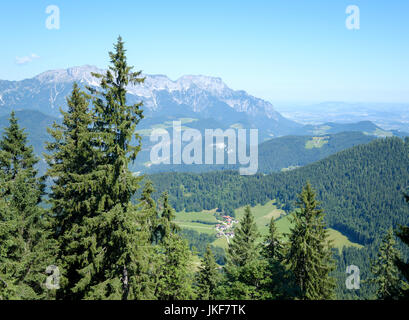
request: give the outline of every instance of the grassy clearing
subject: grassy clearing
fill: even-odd
[[[228,244],[226,238],[222,237],[224,238],[219,238],[215,240],[212,244],[212,245],[216,247],[220,247],[224,249],[225,250],[229,249],[228,248]]]
[[[186,212],[184,211],[176,213],[176,221],[179,222],[190,222],[199,220],[202,221],[212,222],[216,223],[217,219],[215,218],[214,214],[216,211],[215,209],[213,210],[204,210],[200,212]]]
[[[251,208],[251,211],[254,216],[257,227],[259,231],[262,235],[266,235],[268,232],[268,227],[273,216],[276,221],[280,216],[285,215],[284,211],[277,208],[275,204],[275,200],[273,200],[268,202],[264,205],[258,205]],[[245,207],[242,207],[235,210],[236,217],[240,221],[244,215]]]
[[[205,210],[200,212],[184,212],[186,211],[176,213],[176,217],[175,221],[181,228],[185,228],[194,230],[201,233],[205,233],[211,235],[216,233],[214,225],[210,225],[202,223],[196,221],[202,221],[212,223],[216,223],[217,219],[215,218],[214,214],[216,210]]]
[[[362,248],[363,246],[359,244],[351,242],[347,237],[338,231],[334,229],[330,228],[328,228],[329,237],[333,242],[333,246],[338,249],[341,250],[345,247],[351,247]],[[290,219],[291,215],[288,215],[276,221],[276,224],[277,228],[281,234],[288,234],[290,231],[291,224]]]
[[[190,262],[191,264],[192,269],[191,269],[194,273],[199,271],[201,269],[199,269],[201,265],[201,261],[200,257],[196,255],[192,255],[192,258]]]
[[[186,222],[181,222],[183,223],[177,222],[178,224],[181,228],[194,230],[200,233],[205,233],[211,235],[215,234],[215,228],[212,226],[208,226],[204,224],[196,223],[190,222],[192,223]]]
[[[260,241],[264,236],[268,234],[268,226],[273,217],[276,221],[276,225],[279,232],[284,235],[290,232],[291,223],[290,220],[291,215],[286,215],[284,211],[277,208],[275,204],[275,199],[263,205],[258,205],[251,208],[252,214],[254,215],[256,224],[261,236]],[[218,222],[214,215],[216,209],[213,210],[206,210],[199,212],[185,212],[185,211],[176,213],[176,222],[180,227],[194,230],[200,233],[205,233],[210,235],[217,234],[214,225],[210,225],[196,221],[202,221],[212,223]],[[329,237],[333,242],[334,247],[341,250],[345,247],[352,247],[361,248],[363,247],[359,244],[351,242],[345,235],[336,230],[329,228]],[[228,246],[227,239],[223,237],[215,240],[212,245],[222,248],[226,250]],[[242,207],[235,210],[236,218],[240,221],[244,214],[245,207]]]
[[[329,228],[328,230],[329,232],[329,238],[333,240],[334,247],[335,247],[341,250],[344,248],[342,247],[350,247],[363,248],[363,246],[357,243],[354,243],[350,241],[347,237],[338,231],[334,229]]]
[[[326,144],[328,143],[328,137],[313,137],[312,140],[307,141],[305,147],[306,149],[321,148]]]
[[[290,218],[289,220],[290,216],[291,215],[287,215],[276,221],[276,226],[278,230],[282,235],[288,233],[289,233],[291,225]]]

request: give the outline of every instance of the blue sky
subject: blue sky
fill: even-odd
[[[120,33],[126,42],[129,62],[138,69],[150,74],[165,74],[174,79],[186,74],[201,74],[221,77],[232,89],[243,90],[273,102],[297,101],[301,102],[326,101],[409,102],[409,0],[265,0],[240,1],[220,0],[161,1],[155,0],[137,1],[24,0],[0,1],[0,24],[1,36],[0,65],[0,79],[17,80],[28,78],[47,70],[90,64],[105,68],[109,59],[107,53]],[[60,9],[60,30],[48,30],[44,24],[47,18],[46,9],[47,5],[57,5]],[[345,11],[348,5],[357,5],[360,9],[360,30],[348,30],[345,25],[347,15]]]

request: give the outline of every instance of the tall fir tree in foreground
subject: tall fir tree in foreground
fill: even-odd
[[[123,39],[119,36],[113,51],[109,53],[111,63],[105,74],[92,74],[101,81],[99,89],[89,88],[95,112],[95,121],[93,125],[93,131],[98,134],[97,145],[100,157],[96,158],[97,168],[104,172],[100,181],[100,196],[97,210],[98,214],[89,221],[90,227],[96,226],[97,243],[102,251],[100,267],[97,271],[98,282],[93,283],[89,282],[90,288],[88,298],[119,298],[119,292],[122,299],[141,299],[150,298],[152,293],[152,285],[148,275],[149,269],[147,256],[151,255],[150,236],[146,223],[137,206],[131,202],[131,198],[136,192],[139,187],[140,177],[136,177],[129,169],[129,164],[134,161],[141,147],[140,143],[141,137],[136,133],[136,126],[143,117],[142,110],[142,102],[135,104],[127,104],[127,86],[142,84],[144,79],[141,75],[141,71],[134,72],[132,67],[128,65]],[[83,279],[94,268],[90,265],[82,269]]]
[[[169,205],[167,194],[164,194],[162,198],[162,209],[161,226],[163,231],[159,245],[155,246],[155,254],[156,258],[155,269],[153,273],[155,286],[155,297],[160,300],[186,300],[194,298],[194,293],[192,288],[193,280],[193,274],[192,270],[193,266],[191,253],[187,244],[186,240],[182,239],[178,233],[178,229],[173,221],[175,216],[174,209]]]
[[[161,237],[160,232],[160,218],[158,212],[157,205],[155,201],[152,197],[152,195],[155,191],[154,187],[151,181],[147,180],[145,183],[139,202],[141,207],[141,210],[145,217],[148,230],[150,234],[150,240],[152,244],[157,244],[160,240]]]
[[[132,204],[131,199],[139,187],[140,178],[133,175],[129,168],[129,164],[134,161],[141,147],[140,143],[141,137],[136,133],[136,126],[143,117],[142,112],[142,102],[135,104],[127,104],[127,86],[142,84],[144,79],[141,75],[141,71],[134,72],[132,67],[128,65],[123,39],[119,36],[113,52],[109,52],[111,64],[105,74],[93,74],[100,82],[100,89],[89,88],[95,110],[95,122],[92,129],[98,134],[97,145],[101,155],[97,159],[97,168],[105,172],[100,178],[100,195],[97,214],[90,222],[90,226],[97,226],[97,242],[104,253],[101,257],[98,283],[92,284],[89,297],[100,297],[117,298],[119,293],[122,299],[137,299],[150,298],[152,293],[150,281],[148,275],[148,267],[146,256],[150,256],[150,237],[148,228],[136,205]],[[92,266],[88,266],[81,271],[85,276]],[[119,283],[119,275],[122,275]]]
[[[238,227],[235,228],[233,238],[229,244],[227,258],[227,263],[224,269],[225,277],[223,286],[220,289],[219,298],[226,299],[263,299],[268,298],[264,290],[266,279],[266,271],[267,263],[265,259],[261,259],[261,249],[257,242],[259,235],[250,207],[247,206],[243,217]]]
[[[270,221],[268,234],[264,240],[264,245],[262,251],[262,256],[267,262],[266,272],[267,280],[265,285],[270,299],[290,299],[295,296],[296,288],[293,278],[286,268],[285,263],[286,247],[281,235],[277,229],[274,217]]]
[[[403,275],[404,281],[403,285],[401,289],[400,299],[409,300],[409,262],[405,262],[402,258],[398,258],[395,263],[399,270],[402,275]],[[399,232],[398,230],[397,235],[402,242],[407,246],[409,246],[409,226],[401,226]],[[409,203],[409,195],[405,193],[404,197],[406,202]]]
[[[290,230],[289,239],[289,247],[287,259],[290,269],[294,276],[295,282],[299,290],[298,299],[307,300],[317,300],[330,299],[334,298],[335,280],[329,275],[335,268],[332,256],[331,243],[328,239],[328,234],[325,228],[323,211],[318,208],[319,203],[315,200],[315,193],[310,184],[308,182],[300,194],[297,204],[298,208],[294,214],[291,222],[293,226]]]
[[[194,298],[194,293],[192,289],[193,272],[192,271],[193,266],[191,253],[187,244],[187,242],[178,235],[174,233],[170,233],[163,240],[161,244],[156,247],[157,264],[155,284],[156,285],[155,296],[158,300],[189,300]]]
[[[243,217],[238,227],[234,231],[234,237],[229,244],[228,251],[228,255],[229,263],[235,266],[240,267],[257,258],[258,250],[256,243],[257,239],[259,236],[258,230],[249,206],[247,206]]]
[[[207,245],[206,251],[204,257],[201,262],[196,278],[197,282],[197,298],[200,300],[216,300],[216,295],[217,289],[221,279],[220,274],[218,270],[218,266],[215,260],[215,258],[211,250],[210,245]]]
[[[161,209],[161,214],[158,229],[160,238],[162,239],[166,238],[169,234],[174,233],[176,233],[180,231],[180,227],[174,222],[175,216],[175,212],[169,202],[169,197],[167,192],[164,192],[161,197],[162,202]]]
[[[50,298],[53,293],[49,292],[45,286],[46,275],[45,271],[48,266],[55,263],[54,259],[56,247],[51,237],[51,231],[50,220],[45,211],[39,205],[44,188],[43,179],[37,177],[37,170],[33,167],[37,164],[38,160],[34,155],[32,147],[27,145],[27,138],[24,130],[20,129],[14,113],[12,111],[9,127],[5,128],[5,132],[0,144],[0,299],[39,299]]]
[[[372,263],[371,270],[374,277],[370,280],[376,285],[376,298],[382,300],[395,300],[399,298],[400,292],[403,284],[400,273],[395,263],[400,258],[400,254],[397,248],[393,230],[390,228],[384,238],[379,249],[378,258]]]
[[[90,97],[80,90],[78,85],[74,83],[71,95],[67,98],[68,112],[61,111],[63,118],[62,124],[54,123],[53,127],[47,130],[54,140],[46,145],[50,154],[45,154],[49,168],[47,174],[53,182],[49,196],[50,210],[54,217],[55,236],[59,245],[59,267],[62,273],[61,282],[61,288],[58,292],[57,298],[66,299],[83,299],[86,294],[87,288],[81,287],[81,282],[82,277],[78,270],[94,262],[94,269],[98,268],[101,254],[97,247],[95,228],[88,228],[87,219],[94,217],[98,209],[100,194],[100,178],[104,173],[96,168],[96,162],[98,158],[98,150],[94,147],[95,141],[98,137],[91,129],[94,122],[94,116],[89,106],[90,102]],[[88,277],[93,278],[93,272],[89,271]]]
[[[61,256],[63,261],[65,276],[62,280],[64,287],[62,298],[81,299],[136,299],[151,298],[152,287],[149,275],[148,257],[151,251],[149,231],[146,225],[144,216],[130,200],[138,188],[140,178],[135,177],[128,169],[129,163],[134,160],[140,149],[140,137],[135,134],[135,129],[142,116],[141,104],[128,105],[126,101],[126,87],[131,84],[137,84],[143,82],[139,72],[133,72],[127,63],[123,41],[119,36],[114,52],[110,52],[111,64],[106,74],[92,74],[101,81],[99,89],[88,88],[91,94],[92,112],[88,106],[88,97],[74,87],[73,93],[69,103],[69,111],[64,116],[64,124],[62,128],[57,128],[52,132],[55,142],[48,147],[53,153],[49,159],[50,168],[49,175],[57,183],[50,196],[54,212],[57,217],[56,228],[63,252]]]

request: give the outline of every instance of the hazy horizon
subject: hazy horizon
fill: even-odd
[[[164,74],[174,80],[185,74],[196,74],[220,77],[233,90],[244,90],[250,94],[274,103],[280,101],[317,102],[328,101],[405,103],[409,101],[409,62],[407,55],[409,44],[404,40],[409,30],[409,23],[404,12],[409,12],[409,2],[401,0],[380,3],[366,0],[348,1],[330,1],[320,0],[307,2],[296,0],[281,2],[261,1],[209,1],[204,3],[181,1],[169,3],[165,1],[152,1],[147,3],[99,1],[98,6],[91,3],[54,2],[59,9],[60,23],[58,29],[48,29],[45,24],[51,13],[46,12],[49,1],[26,1],[3,2],[0,6],[3,15],[0,24],[3,30],[13,30],[3,34],[3,49],[0,53],[0,79],[19,80],[32,77],[44,71],[91,64],[101,68],[106,68],[108,57],[104,48],[110,48],[119,34],[124,38],[129,55],[127,61],[137,69],[149,74]],[[359,8],[359,30],[349,30],[346,26],[347,15],[346,10],[351,3]]]

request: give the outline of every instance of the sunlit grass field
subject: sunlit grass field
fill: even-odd
[[[260,241],[268,234],[269,223],[273,217],[276,221],[276,225],[279,232],[286,238],[285,234],[289,234],[291,225],[290,220],[291,215],[287,215],[283,210],[277,208],[275,200],[271,200],[264,205],[258,205],[251,208],[259,232],[261,236]],[[209,235],[216,235],[215,225],[217,222],[215,215],[216,209],[211,210],[205,210],[198,212],[185,212],[185,211],[176,213],[176,223],[182,228],[194,230],[200,233],[205,233]],[[333,246],[341,250],[345,247],[354,247],[361,248],[363,247],[359,244],[351,242],[345,235],[336,230],[328,228],[329,237],[333,242]],[[215,240],[212,245],[227,249],[228,243],[226,238],[222,237]],[[240,221],[244,214],[245,207],[242,207],[235,210],[236,219]]]

